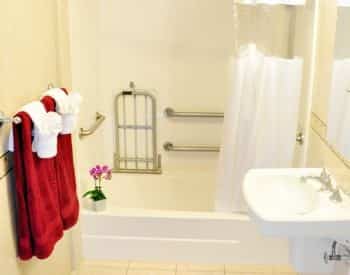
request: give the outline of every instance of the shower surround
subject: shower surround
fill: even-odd
[[[84,95],[80,125],[89,125],[97,110],[106,116],[106,121],[97,133],[77,143],[77,161],[82,192],[88,189],[88,168],[95,163],[113,164],[115,127],[113,102],[116,94],[127,88],[129,81],[134,81],[137,88],[151,90],[157,101],[158,151],[162,156],[162,175],[113,174],[113,179],[105,188],[108,199],[108,211],[97,214],[84,209],[82,216],[83,255],[91,259],[127,259],[200,262],[205,263],[238,263],[283,264],[288,262],[288,246],[285,240],[267,239],[260,236],[247,214],[231,213],[218,213],[214,211],[218,158],[218,153],[167,152],[162,149],[162,145],[166,140],[175,144],[217,146],[221,144],[222,119],[168,119],[163,112],[167,106],[176,110],[193,111],[223,112],[228,96],[232,90],[232,61],[234,57],[236,43],[232,0],[213,1],[209,0],[176,0],[128,1],[118,0],[90,1],[78,0],[71,2],[71,27],[73,88]],[[288,34],[296,15],[299,19],[296,28],[301,31],[294,35],[308,37],[310,28],[305,27],[310,14],[308,9],[277,6],[268,11],[268,18],[264,8],[241,8],[239,16],[239,27],[242,31],[238,43],[246,43],[251,39],[244,34],[255,32],[259,44],[272,43],[266,46],[270,55],[289,56],[293,42]],[[295,54],[306,56],[305,42],[295,46]],[[256,31],[250,21],[252,17],[256,17],[260,29]],[[308,84],[303,83],[303,90]]]

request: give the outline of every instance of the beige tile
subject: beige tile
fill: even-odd
[[[129,261],[125,260],[90,260],[84,262],[83,265],[88,266],[95,267],[93,266],[102,267],[113,267],[128,268],[129,264]]]
[[[127,272],[128,262],[116,261],[87,261],[82,264],[80,270],[78,274],[81,275],[126,275]]]
[[[178,264],[177,267],[177,271],[202,271],[219,272],[223,272],[225,271],[225,267],[224,265],[220,265],[202,264],[203,265],[195,264]]]
[[[224,271],[178,271],[177,270],[176,275],[225,275]]]
[[[91,273],[89,269],[87,267],[83,266],[79,268],[81,269],[76,273],[79,275],[91,275]]]
[[[273,270],[275,274],[286,274],[284,273],[291,274],[296,274],[296,273],[292,267],[288,265],[281,265],[279,266],[275,265],[274,267],[273,265]]]
[[[144,269],[146,270],[138,269],[129,269],[127,273],[127,275],[175,275],[176,272],[175,271],[165,270],[159,270]]]
[[[247,274],[251,273],[256,274],[254,273],[261,274],[259,273],[266,274],[271,274],[275,271],[274,270],[273,266],[261,265],[225,265],[225,271],[227,275],[229,273],[230,275],[235,274]]]
[[[126,268],[108,267],[110,268],[102,267],[95,267],[90,269],[88,275],[125,275],[127,274],[127,270]]]
[[[138,269],[145,270],[164,270],[175,271],[176,269],[176,264],[172,263],[153,262],[139,261],[131,261],[129,264],[129,269],[136,270],[140,270]]]

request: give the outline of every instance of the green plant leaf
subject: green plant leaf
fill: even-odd
[[[88,191],[82,195],[84,196],[82,197],[86,197],[93,194],[95,190],[91,190],[89,191]]]
[[[98,201],[101,200],[106,199],[106,197],[102,191],[100,190],[95,190],[94,194],[93,194],[92,198],[94,201]]]
[[[88,191],[82,195],[84,196],[82,197],[86,197],[89,196],[93,201],[97,201],[101,200],[106,199],[106,197],[102,190],[101,190],[97,188],[97,189],[92,190]]]

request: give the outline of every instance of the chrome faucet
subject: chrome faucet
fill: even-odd
[[[324,254],[324,262],[327,264],[332,261],[348,261],[350,258],[350,249],[347,245],[347,244],[338,243],[337,241],[333,241],[332,243],[331,250],[331,254],[328,254],[326,251]],[[342,249],[343,253],[344,254],[337,253],[337,247],[339,247]]]
[[[332,181],[331,176],[327,171],[324,167],[321,172],[320,176],[305,176],[301,177],[301,181],[305,183],[308,179],[312,179],[317,180],[322,184],[320,191],[329,191],[332,193],[330,197],[329,196],[330,200],[337,202],[342,202],[342,199],[339,188],[337,187],[334,188],[332,184]]]

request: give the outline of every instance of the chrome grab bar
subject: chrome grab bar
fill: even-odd
[[[200,118],[222,118],[224,117],[224,113],[218,112],[176,112],[174,109],[167,107],[164,112],[167,117],[175,117]]]
[[[88,129],[80,128],[79,137],[82,138],[86,136],[92,135],[102,123],[105,119],[106,117],[103,115],[97,112],[96,113],[96,120],[94,124]]]
[[[220,152],[220,148],[219,146],[215,146],[197,145],[188,145],[176,146],[172,144],[174,143],[169,142],[165,142],[163,146],[164,150],[169,151],[173,151],[192,152]]]

